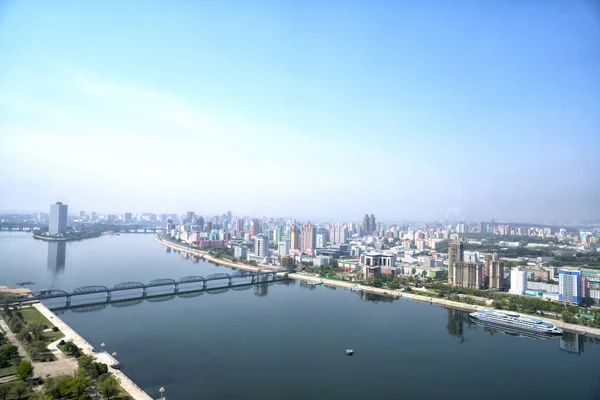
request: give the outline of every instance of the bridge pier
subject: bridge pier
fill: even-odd
[[[203,283],[202,290],[206,290],[207,288],[207,281],[203,281]]]
[[[177,294],[179,292],[179,288],[178,283],[175,283],[174,286],[174,294]]]
[[[65,304],[67,308],[70,307],[71,303],[71,296],[67,295],[66,298],[66,302]]]
[[[107,292],[106,301],[109,302],[111,301],[112,293],[113,292],[109,291]]]
[[[147,289],[148,288],[144,287],[142,289],[142,297],[146,298],[145,297],[147,296]]]

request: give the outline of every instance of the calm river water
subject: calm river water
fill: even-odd
[[[97,309],[92,308],[57,311],[65,321],[97,348],[102,341],[109,352],[116,352],[123,371],[152,396],[158,399],[161,385],[168,399],[388,399],[596,399],[600,398],[600,344],[589,338],[571,334],[548,340],[512,336],[470,323],[466,313],[437,306],[331,289],[321,286],[311,290],[300,282],[292,281],[287,284],[258,285],[249,289],[188,298],[174,297],[161,302],[117,303]],[[232,269],[181,256],[154,242],[152,235],[125,234],[62,244],[50,244],[32,239],[31,234],[1,232],[0,237],[0,284],[13,285],[19,281],[33,281],[32,290],[52,287],[69,290],[86,285],[112,285],[116,283],[228,272]],[[345,348],[354,348],[355,356],[345,356]]]

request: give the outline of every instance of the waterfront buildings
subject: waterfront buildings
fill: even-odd
[[[234,257],[244,259],[247,257],[247,249],[245,246],[237,245],[233,247],[234,249]]]
[[[582,274],[580,270],[564,269],[559,269],[559,300],[572,303],[580,303],[582,300]]]
[[[524,295],[527,288],[527,273],[524,269],[517,267],[511,269],[511,274],[510,278],[511,282],[511,286],[509,292],[513,294]]]
[[[60,202],[58,202],[50,206],[49,229],[49,233],[54,235],[66,233],[67,229],[68,207],[67,205]]]

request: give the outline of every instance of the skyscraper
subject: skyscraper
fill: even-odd
[[[290,233],[290,249],[293,250],[299,250],[300,248],[300,231],[294,226],[293,226]]]
[[[376,220],[373,214],[371,214],[370,219],[370,230],[368,234],[371,235],[377,230]]]
[[[485,266],[489,282],[488,288],[498,290],[503,289],[504,283],[504,262],[497,259],[496,254],[485,254]]]
[[[580,270],[560,269],[559,272],[559,300],[562,301],[574,303],[580,303],[582,300],[582,289],[581,291],[582,283],[582,274]]]
[[[509,292],[513,294],[524,295],[527,288],[527,273],[524,269],[518,268],[512,268],[510,277],[511,283]]]
[[[244,219],[242,218],[238,218],[236,222],[236,230],[238,235],[241,235],[242,231],[243,233],[244,225]]]
[[[464,262],[464,246],[462,240],[461,242],[455,234],[450,241],[448,251],[448,284],[454,284],[454,272],[457,262]]]
[[[459,262],[455,262],[454,265],[452,279],[452,285],[457,286],[471,288],[482,289],[482,263]]]
[[[200,231],[204,231],[205,228],[203,227],[205,226],[204,222],[204,218],[202,216],[198,216],[197,219],[196,223],[200,230]]]
[[[58,202],[50,206],[49,232],[51,234],[62,234],[66,233],[67,228],[68,206],[60,202]]]
[[[373,232],[372,231],[370,227],[370,219],[368,214],[365,214],[363,222],[364,236],[369,235]]]
[[[252,219],[250,222],[250,235],[253,236],[257,235],[261,233],[261,221],[258,219]]]
[[[278,226],[274,229],[273,234],[273,240],[275,243],[279,243],[281,241],[282,237],[282,231],[283,231],[281,226]]]
[[[316,235],[315,226],[309,223],[302,224],[301,251],[306,251],[315,249],[316,245]]]
[[[281,241],[279,242],[278,243],[278,252],[280,257],[283,257],[288,255],[289,253],[289,242],[287,241]]]
[[[256,256],[262,257],[266,257],[268,255],[269,251],[269,238],[263,235],[257,235],[255,239],[255,252]]]

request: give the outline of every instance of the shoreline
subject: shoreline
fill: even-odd
[[[120,370],[118,361],[106,351],[96,352],[91,344],[90,344],[67,324],[43,304],[40,301],[32,305],[58,328],[65,336],[63,340],[68,341],[72,341],[83,353],[94,357],[95,361],[106,364],[110,373],[116,378],[120,386],[135,400],[154,400]]]
[[[348,289],[352,287],[357,287],[366,292],[383,295],[392,296],[397,296],[421,302],[443,306],[466,311],[476,311],[491,308],[491,307],[467,304],[439,298],[413,294],[409,292],[371,287],[357,284],[353,282],[341,281],[318,277],[324,284]],[[266,268],[273,268],[268,266],[263,266],[253,267],[248,265],[235,263],[212,257],[208,254],[199,250],[191,249],[185,246],[173,243],[169,241],[162,239],[158,233],[154,237],[155,241],[165,246],[176,250],[203,257],[204,259],[214,263],[234,268],[257,271]],[[571,324],[558,320],[549,319],[547,321],[562,329],[572,332],[588,334],[600,338],[600,328],[595,328],[584,326]],[[309,281],[316,279],[314,276],[297,273],[290,273],[286,275],[292,279]],[[529,316],[540,319],[540,315],[536,315],[521,313],[520,314]]]
[[[72,237],[68,238],[54,237],[50,237],[38,235],[34,233],[32,233],[33,238],[39,240],[51,242],[53,241],[60,242],[75,241],[82,240],[99,237],[105,234],[103,233],[105,232],[95,232],[92,234],[87,235],[80,237]]]

